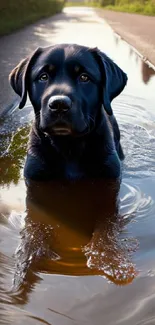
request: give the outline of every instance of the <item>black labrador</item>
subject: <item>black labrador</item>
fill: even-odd
[[[120,133],[119,128],[111,107],[111,101],[123,91],[127,81],[127,76],[110,58],[96,48],[90,48],[83,46],[72,44],[61,44],[52,46],[45,48],[39,48],[29,57],[20,62],[10,74],[10,82],[13,89],[21,98],[19,108],[24,108],[28,94],[34,109],[35,115],[35,120],[32,127],[28,148],[28,152],[24,170],[24,174],[26,178],[35,180],[58,179],[68,179],[99,178],[106,177],[116,179],[120,177],[121,171],[121,161],[124,157],[120,142]]]

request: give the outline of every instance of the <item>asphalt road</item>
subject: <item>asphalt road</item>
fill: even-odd
[[[103,34],[103,29],[107,24],[103,18],[105,18],[115,31],[132,44],[153,62],[155,63],[155,44],[154,39],[155,21],[154,17],[147,17],[122,13],[110,12],[101,10],[97,10],[89,8],[65,8],[63,13],[62,13],[50,18],[42,20],[19,31],[11,35],[5,36],[0,39],[0,69],[1,73],[0,90],[0,116],[4,114],[17,99],[8,82],[8,76],[10,72],[19,61],[28,55],[39,46],[45,47],[54,43],[73,42],[91,46],[100,46],[104,47]]]

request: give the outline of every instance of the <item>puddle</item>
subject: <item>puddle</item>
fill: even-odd
[[[81,181],[75,184],[53,182],[49,183],[32,183],[26,188],[23,177],[23,168],[25,157],[27,140],[33,116],[33,112],[29,101],[23,110],[18,110],[15,106],[0,123],[0,278],[0,324],[76,324],[80,325],[89,323],[93,325],[112,324],[154,324],[155,314],[154,310],[155,242],[155,223],[154,219],[155,209],[155,114],[154,110],[155,96],[155,71],[143,62],[139,56],[123,41],[90,9],[68,8],[54,23],[55,30],[51,43],[72,42],[93,46],[97,46],[108,54],[128,75],[128,85],[120,96],[113,103],[113,109],[120,126],[123,146],[126,158],[124,164],[123,177],[118,201],[118,184],[99,181],[92,183],[88,181]],[[45,25],[41,25],[37,32],[38,37],[50,37]],[[94,232],[94,223],[98,220],[97,226]]]

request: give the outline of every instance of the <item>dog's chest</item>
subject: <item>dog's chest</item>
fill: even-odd
[[[84,176],[84,172],[76,162],[72,161],[68,162],[67,161],[65,168],[65,174],[66,178],[71,179],[80,179]]]

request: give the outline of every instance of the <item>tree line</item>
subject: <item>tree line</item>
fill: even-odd
[[[16,29],[23,27],[41,18],[47,17],[57,13],[61,11],[64,5],[65,0],[0,0],[0,35],[3,35],[11,32]]]

